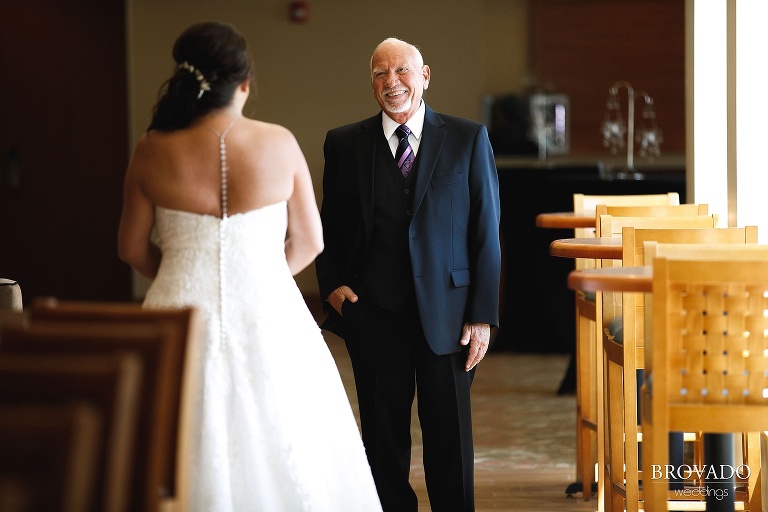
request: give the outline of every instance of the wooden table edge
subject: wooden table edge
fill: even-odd
[[[595,212],[576,213],[574,212],[545,212],[537,214],[535,222],[536,226],[542,228],[568,229],[583,228],[595,228]]]
[[[567,280],[568,288],[572,290],[600,293],[612,291],[625,292],[651,292],[653,269],[649,266],[631,266],[629,267],[606,267],[594,269],[588,269],[574,270],[569,273]]]
[[[598,259],[622,259],[622,242],[621,237],[602,237],[594,238],[586,237],[584,238],[573,238],[557,239],[551,242],[549,248],[549,255],[559,257]]]

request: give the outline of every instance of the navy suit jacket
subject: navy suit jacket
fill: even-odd
[[[498,326],[499,289],[501,260],[499,233],[500,211],[498,176],[492,149],[485,126],[474,121],[438,113],[426,106],[425,122],[415,166],[416,178],[413,188],[413,211],[409,229],[409,243],[414,287],[422,325],[428,344],[437,355],[459,351],[462,326],[466,322],[480,322]],[[385,144],[380,113],[369,119],[330,130],[323,145],[325,160],[321,214],[324,231],[325,248],[315,261],[321,298],[326,299],[331,292],[342,285],[352,286],[361,268],[373,227],[373,179],[376,145]],[[325,302],[328,317],[321,326],[345,338],[344,319]]]

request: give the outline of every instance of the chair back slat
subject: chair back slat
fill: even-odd
[[[62,404],[36,403],[14,404],[0,403],[0,472],[1,478],[12,481],[11,486],[1,483],[3,504],[22,503],[27,504],[26,510],[84,512],[92,510],[97,487],[101,485],[98,467],[99,459],[102,455],[101,447],[94,441],[102,437],[102,412],[99,407],[87,401],[70,401]],[[2,510],[19,510],[10,505]]]
[[[88,403],[99,412],[102,427],[98,435],[89,439],[94,449],[96,478],[93,494],[88,501],[91,511],[126,512],[130,501],[137,433],[139,429],[143,367],[140,356],[130,351],[108,354],[54,354],[38,351],[35,346],[39,338],[31,339],[23,354],[13,351],[14,340],[9,342],[10,347],[5,347],[5,341],[14,339],[2,337],[4,347],[0,357],[0,403],[4,406],[26,407],[61,406],[77,402]],[[65,494],[76,491],[68,489]]]

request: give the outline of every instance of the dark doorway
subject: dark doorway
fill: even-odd
[[[0,180],[0,276],[19,281],[26,305],[36,296],[50,295],[62,298],[97,300],[129,300],[131,296],[131,271],[116,255],[116,232],[120,213],[122,178],[129,157],[127,115],[125,8],[124,1],[82,0],[23,0],[0,4]]]

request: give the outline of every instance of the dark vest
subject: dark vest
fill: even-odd
[[[360,276],[363,284],[373,303],[387,310],[398,311],[413,288],[413,280],[409,253],[408,230],[412,212],[412,193],[417,167],[417,158],[408,177],[404,178],[399,170],[383,133],[376,145],[376,156],[374,174],[374,205],[373,230]]]

